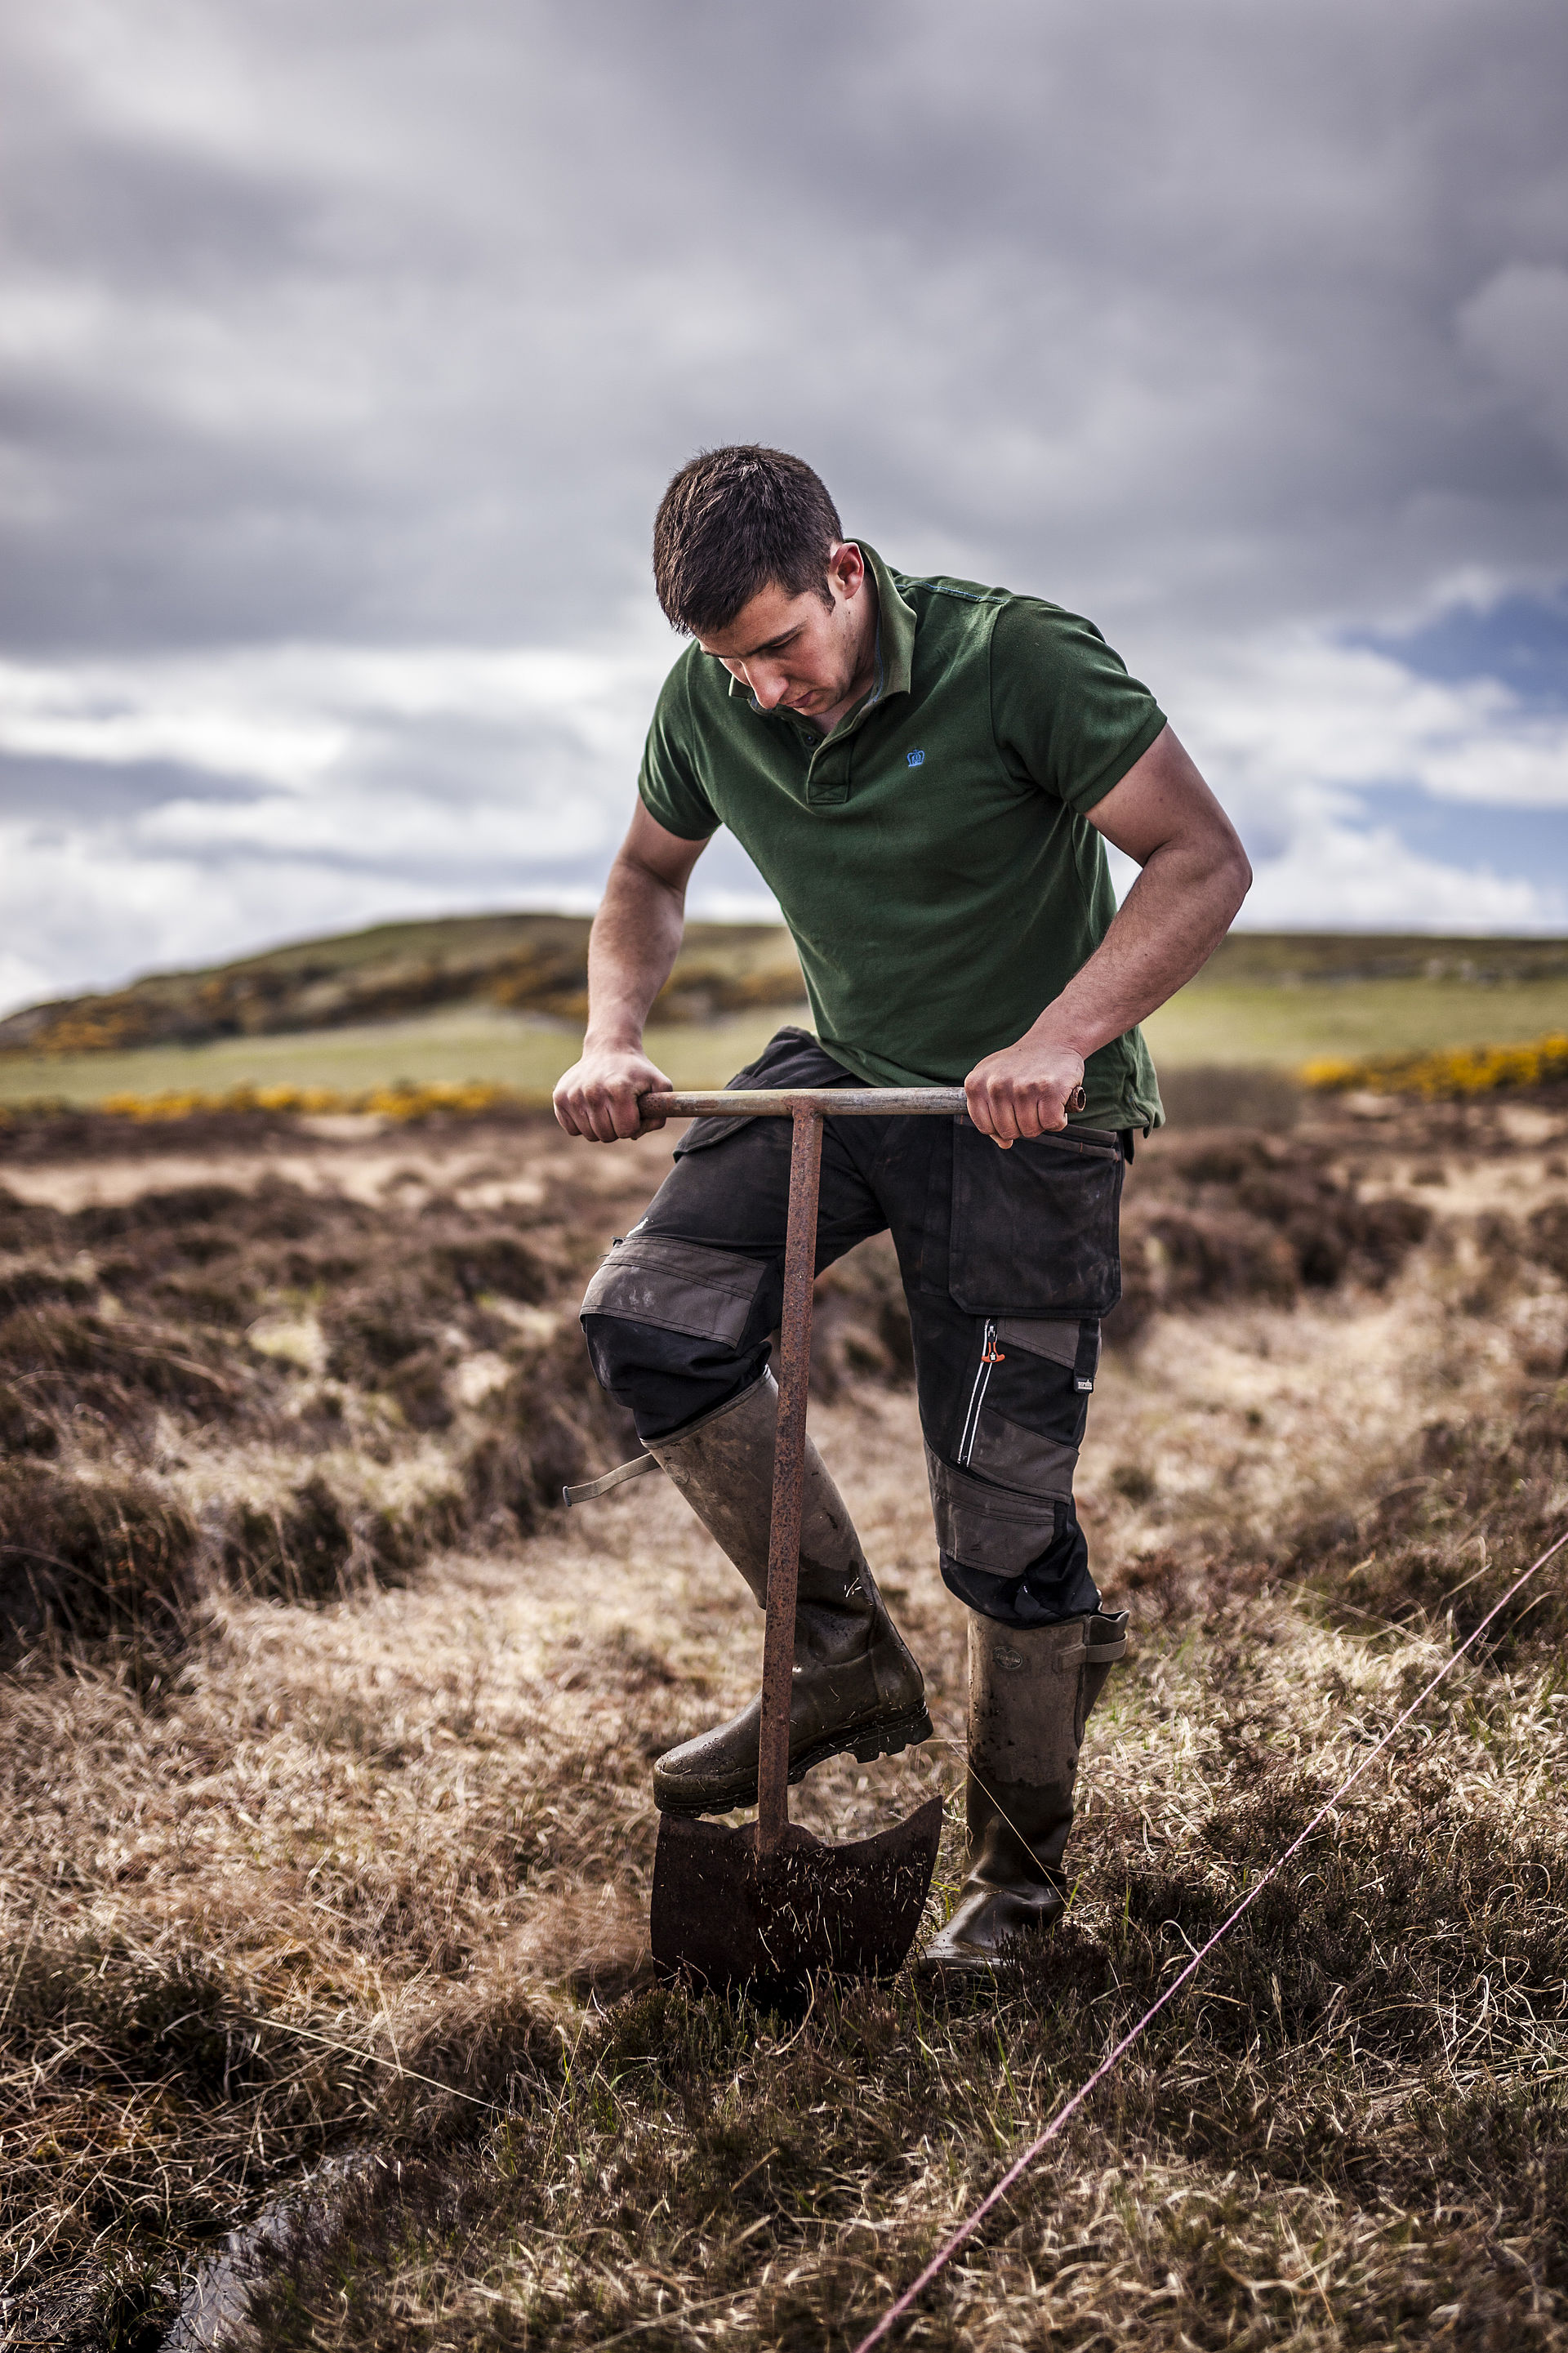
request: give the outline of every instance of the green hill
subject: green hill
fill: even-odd
[[[220,966],[148,976],[116,992],[77,997],[26,1008],[0,1022],[0,1053],[76,1055],[322,1030],[398,1020],[467,1003],[579,1021],[585,1017],[589,917],[520,913],[384,924],[358,933],[295,944]],[[779,926],[692,923],[655,1016],[663,1023],[711,1018],[760,1007],[799,1003],[804,992],[793,945]]]
[[[0,1021],[0,1103],[51,1099],[88,1104],[119,1094],[287,1084],[354,1092],[394,1082],[489,1080],[526,1090],[546,1089],[575,1054],[586,998],[587,917],[521,913],[402,923],[292,944],[216,968],[148,976],[121,990],[38,1006]],[[1159,1067],[1166,1073],[1218,1066],[1290,1070],[1311,1059],[1518,1042],[1568,1029],[1568,941],[1242,932],[1225,942],[1204,972],[1146,1025]],[[648,1050],[680,1086],[714,1086],[751,1058],[805,993],[789,937],[776,925],[692,923],[649,1030]]]

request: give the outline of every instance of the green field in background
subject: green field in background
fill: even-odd
[[[72,1104],[89,1104],[123,1092],[145,1095],[192,1089],[218,1095],[238,1085],[321,1086],[353,1095],[401,1079],[420,1082],[476,1079],[547,1092],[579,1051],[580,1033],[572,1027],[471,1005],[399,1021],[284,1035],[226,1039],[190,1048],[159,1047],[76,1056],[18,1056],[0,1059],[0,1104],[57,1097]],[[790,1013],[771,1008],[706,1024],[683,1025],[648,1031],[647,1050],[678,1086],[717,1086],[756,1054]]]
[[[322,1086],[353,1094],[392,1081],[484,1080],[546,1091],[578,1052],[578,1033],[569,1026],[467,1005],[383,1024],[89,1055],[0,1057],[0,1103],[52,1098],[86,1105],[111,1095],[195,1089],[216,1094],[241,1084]],[[1358,1056],[1467,1044],[1518,1042],[1568,1028],[1568,977],[1472,984],[1457,980],[1376,979],[1301,985],[1240,983],[1207,976],[1183,992],[1146,1025],[1157,1062],[1167,1069],[1221,1064],[1292,1068],[1316,1055]],[[768,1008],[709,1023],[673,1026],[648,1033],[648,1050],[678,1086],[717,1086],[752,1058],[783,1021],[806,1018],[805,1010]]]
[[[1525,1042],[1554,1030],[1568,1030],[1568,977],[1492,984],[1394,979],[1296,986],[1257,986],[1201,979],[1182,992],[1144,1025],[1157,1064],[1173,1069],[1205,1064],[1295,1067],[1316,1056],[1360,1057],[1474,1044]]]

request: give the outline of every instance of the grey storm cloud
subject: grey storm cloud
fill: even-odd
[[[254,13],[132,6],[121,16],[65,0],[58,11],[13,10],[5,203],[13,273],[58,319],[10,361],[6,424],[16,499],[5,624],[13,644],[123,646],[276,634],[577,638],[644,588],[648,509],[671,467],[704,439],[773,436],[809,450],[855,512],[917,554],[1072,578],[1127,609],[1179,596],[1223,618],[1419,597],[1437,565],[1561,561],[1567,450],[1548,410],[1563,351],[1568,168],[1563,16],[1555,5],[1121,5],[1093,12],[1044,5],[276,5]]]
[[[103,797],[89,723],[143,695],[145,667],[279,648],[554,649],[616,664],[615,723],[592,743],[557,708],[404,712],[327,694],[344,747],[309,771],[315,794],[466,795],[476,825],[514,776],[592,806],[571,843],[542,824],[536,860],[515,834],[503,873],[513,899],[600,874],[630,791],[638,713],[672,649],[647,586],[647,525],[663,480],[698,445],[773,439],[811,457],[859,530],[899,563],[1008,581],[1090,612],[1200,739],[1236,646],[1412,622],[1448,597],[1549,587],[1568,543],[1568,92],[1560,0],[1117,0],[1092,11],[1054,0],[878,0],[765,10],[750,0],[287,0],[221,12],[188,0],[7,0],[0,23],[9,123],[0,177],[9,297],[0,329],[0,638],[32,718],[3,748],[49,768],[47,797],[90,864]],[[26,971],[84,977],[93,958],[207,950],[185,886],[166,878],[121,935],[40,913]],[[411,822],[346,916],[485,887],[482,853],[442,883]],[[1313,778],[1272,786],[1253,756],[1228,781],[1275,833]],[[164,746],[118,748],[123,859]],[[233,879],[244,833],[191,823],[179,857]],[[51,750],[34,723],[44,673],[81,723]],[[236,884],[220,920],[267,931],[271,902]]]

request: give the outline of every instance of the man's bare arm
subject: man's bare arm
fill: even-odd
[[[645,1131],[637,1099],[649,1091],[669,1091],[670,1081],[642,1051],[643,1030],[649,1011],[674,964],[683,934],[685,888],[706,842],[683,839],[661,827],[640,803],[613,867],[589,937],[589,1018],[582,1057],[557,1083],[552,1099],[557,1121],[568,1133],[604,1143],[634,1136]]]
[[[1081,1082],[1086,1057],[1153,1012],[1198,971],[1226,932],[1251,883],[1251,868],[1233,827],[1169,725],[1122,780],[1089,812],[1090,823],[1143,869],[1096,952],[1018,1043],[982,1060],[965,1082],[973,1122],[1002,1145],[1065,1126],[1065,1103]]]

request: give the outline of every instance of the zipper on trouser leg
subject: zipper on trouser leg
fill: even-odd
[[[996,1324],[988,1319],[984,1325],[982,1353],[972,1390],[957,1456],[958,1467],[965,1467],[969,1462],[977,1434],[980,1416],[983,1409],[993,1366],[1005,1360],[1005,1354],[996,1347]]]

